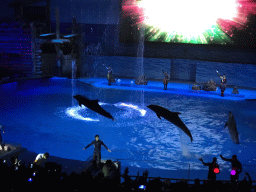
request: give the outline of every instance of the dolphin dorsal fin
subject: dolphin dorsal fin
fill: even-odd
[[[171,113],[178,115],[182,113],[179,112],[173,112]]]

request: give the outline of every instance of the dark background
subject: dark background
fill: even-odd
[[[255,43],[254,39],[255,35],[255,17],[251,16],[250,28],[247,28],[248,32],[241,31],[236,33],[237,44],[233,45],[213,45],[209,44],[205,45],[201,45],[176,43],[160,43],[162,42],[143,43],[143,47],[139,41],[129,41],[130,36],[125,35],[127,29],[123,27],[125,25],[130,26],[126,23],[122,23],[121,16],[121,0],[63,0],[51,0],[47,1],[31,0],[25,0],[21,1],[17,0],[8,0],[2,2],[2,6],[0,8],[0,15],[2,20],[9,20],[6,18],[17,18],[25,20],[28,22],[35,21],[41,23],[45,22],[48,27],[41,32],[55,32],[55,8],[59,7],[60,27],[60,32],[63,34],[67,34],[71,33],[72,23],[72,19],[74,15],[84,37],[83,42],[85,47],[94,46],[100,43],[102,52],[99,54],[115,56],[128,56],[137,57],[143,55],[144,57],[159,58],[176,58],[206,61],[233,63],[254,64],[256,63],[255,51]],[[20,15],[19,5],[23,5],[22,18]],[[17,2],[15,7],[13,2]],[[124,36],[127,40],[122,40]],[[248,37],[244,37],[246,33]]]

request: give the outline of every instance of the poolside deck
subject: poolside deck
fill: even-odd
[[[117,82],[113,83],[109,86],[106,78],[95,77],[93,78],[83,78],[79,79],[79,81],[92,85],[99,88],[114,89],[132,90],[143,91],[155,92],[164,93],[184,95],[212,98],[226,100],[256,100],[256,90],[244,88],[238,88],[239,94],[234,94],[232,93],[233,89],[232,87],[227,87],[223,98],[221,95],[221,92],[219,88],[215,91],[193,90],[192,89],[192,85],[197,83],[195,83],[170,82],[169,81],[167,90],[163,90],[163,83],[160,81],[148,81],[148,85],[136,85],[134,79],[121,79],[120,83]]]

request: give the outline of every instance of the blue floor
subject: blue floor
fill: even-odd
[[[152,92],[160,92],[173,94],[177,94],[195,96],[213,98],[225,100],[256,100],[256,90],[244,89],[238,89],[239,93],[239,94],[232,94],[233,88],[226,88],[225,92],[225,96],[223,97],[220,96],[221,93],[219,88],[215,91],[193,90],[192,89],[192,85],[194,84],[180,83],[176,83],[170,82],[169,81],[167,90],[163,90],[163,83],[160,81],[149,81],[147,85],[136,85],[134,79],[121,79],[120,83],[116,82],[117,83],[113,83],[109,86],[106,78],[95,77],[93,78],[83,78],[78,80],[80,81],[89,84],[99,88],[121,89],[124,90],[142,90]]]

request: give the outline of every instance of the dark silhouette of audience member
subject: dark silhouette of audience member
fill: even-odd
[[[3,126],[1,124],[0,126],[0,144],[2,152],[4,152],[4,146],[2,138],[2,133],[1,135]]]
[[[47,152],[43,154],[43,153],[38,154],[36,158],[33,163],[34,165],[38,166],[42,166],[44,161],[49,157],[49,153]]]
[[[129,169],[130,168],[126,167],[122,176],[122,177],[124,180],[124,182],[122,184],[123,187],[128,190],[131,190],[132,186],[132,182],[133,182],[131,178],[128,174],[129,173]]]
[[[202,192],[203,192],[203,189],[201,184],[200,186],[200,181],[197,177],[194,181],[194,185],[192,187],[191,191]]]
[[[117,180],[117,178],[119,175],[118,170],[116,166],[111,160],[107,160],[105,164],[102,168],[102,171],[104,175],[104,178],[108,178],[113,180]]]
[[[183,178],[184,179],[182,179],[177,182],[176,181],[175,190],[178,191],[188,191],[188,185],[187,180]]]
[[[35,186],[40,186],[40,191],[87,191],[91,189],[94,191],[105,191],[109,190],[114,191],[139,191],[143,190],[142,185],[146,186],[146,191],[161,192],[195,191],[200,192],[224,192],[228,191],[237,192],[251,192],[252,184],[252,180],[249,174],[245,173],[245,177],[238,185],[235,189],[229,182],[223,184],[221,181],[207,180],[201,186],[199,179],[195,179],[195,184],[190,186],[185,179],[181,179],[179,182],[173,183],[168,179],[162,182],[160,178],[154,178],[147,182],[148,171],[145,171],[142,176],[137,179],[133,180],[128,175],[129,171],[126,167],[123,177],[126,181],[120,186],[120,181],[116,183],[111,177],[111,170],[108,177],[105,175],[104,171],[100,172],[94,177],[90,172],[83,172],[79,174],[74,172],[69,175],[61,173],[61,166],[53,162],[49,162],[45,163],[45,166],[36,171],[32,168],[27,168],[21,165],[22,169],[14,170],[1,160],[0,161],[1,175],[0,177],[3,184],[2,187],[2,191],[26,191],[30,192],[35,191]],[[11,161],[13,165],[18,165],[19,163],[16,157],[12,157]],[[113,163],[109,160],[106,164],[106,168],[112,167]]]
[[[208,176],[207,178],[208,180],[212,180],[215,181],[216,179],[216,173],[218,173],[219,169],[219,165],[217,163],[217,159],[218,158],[214,157],[212,162],[210,163],[205,163],[202,158],[198,159],[206,166],[209,166]]]
[[[124,171],[124,174],[122,176],[126,182],[126,178],[127,180],[129,178],[128,174],[129,172],[129,168],[127,166]]]
[[[102,168],[102,172],[103,172],[105,178],[108,177],[110,177],[111,171],[114,167],[113,168],[113,164],[111,160],[107,160],[105,164]]]
[[[162,191],[167,192],[171,192],[172,191],[171,186],[171,181],[169,179],[165,179],[162,184],[163,184]]]
[[[21,159],[19,162],[17,157],[11,157],[10,162],[11,160],[11,166],[14,170],[18,170],[18,169],[20,166]]]
[[[143,173],[143,174],[140,178],[139,176],[137,181],[139,185],[146,185],[148,176],[148,172],[149,173],[146,169]]]
[[[238,184],[238,187],[239,191],[247,192],[251,192],[252,184],[252,180],[249,174],[249,173],[246,172],[245,175],[246,175],[242,181]],[[248,181],[247,182],[246,176],[248,177]]]
[[[233,184],[237,185],[237,180],[238,182],[239,175],[242,171],[242,165],[238,160],[236,155],[234,155],[233,154],[232,159],[230,159],[224,158],[221,154],[220,156],[224,161],[228,161],[231,162],[232,169],[233,173],[232,171],[230,176],[231,180],[231,184]]]
[[[155,192],[157,191],[161,191],[161,190],[163,186],[162,181],[161,183],[160,177],[156,178],[155,178],[151,180],[147,183],[146,190],[149,191]]]

